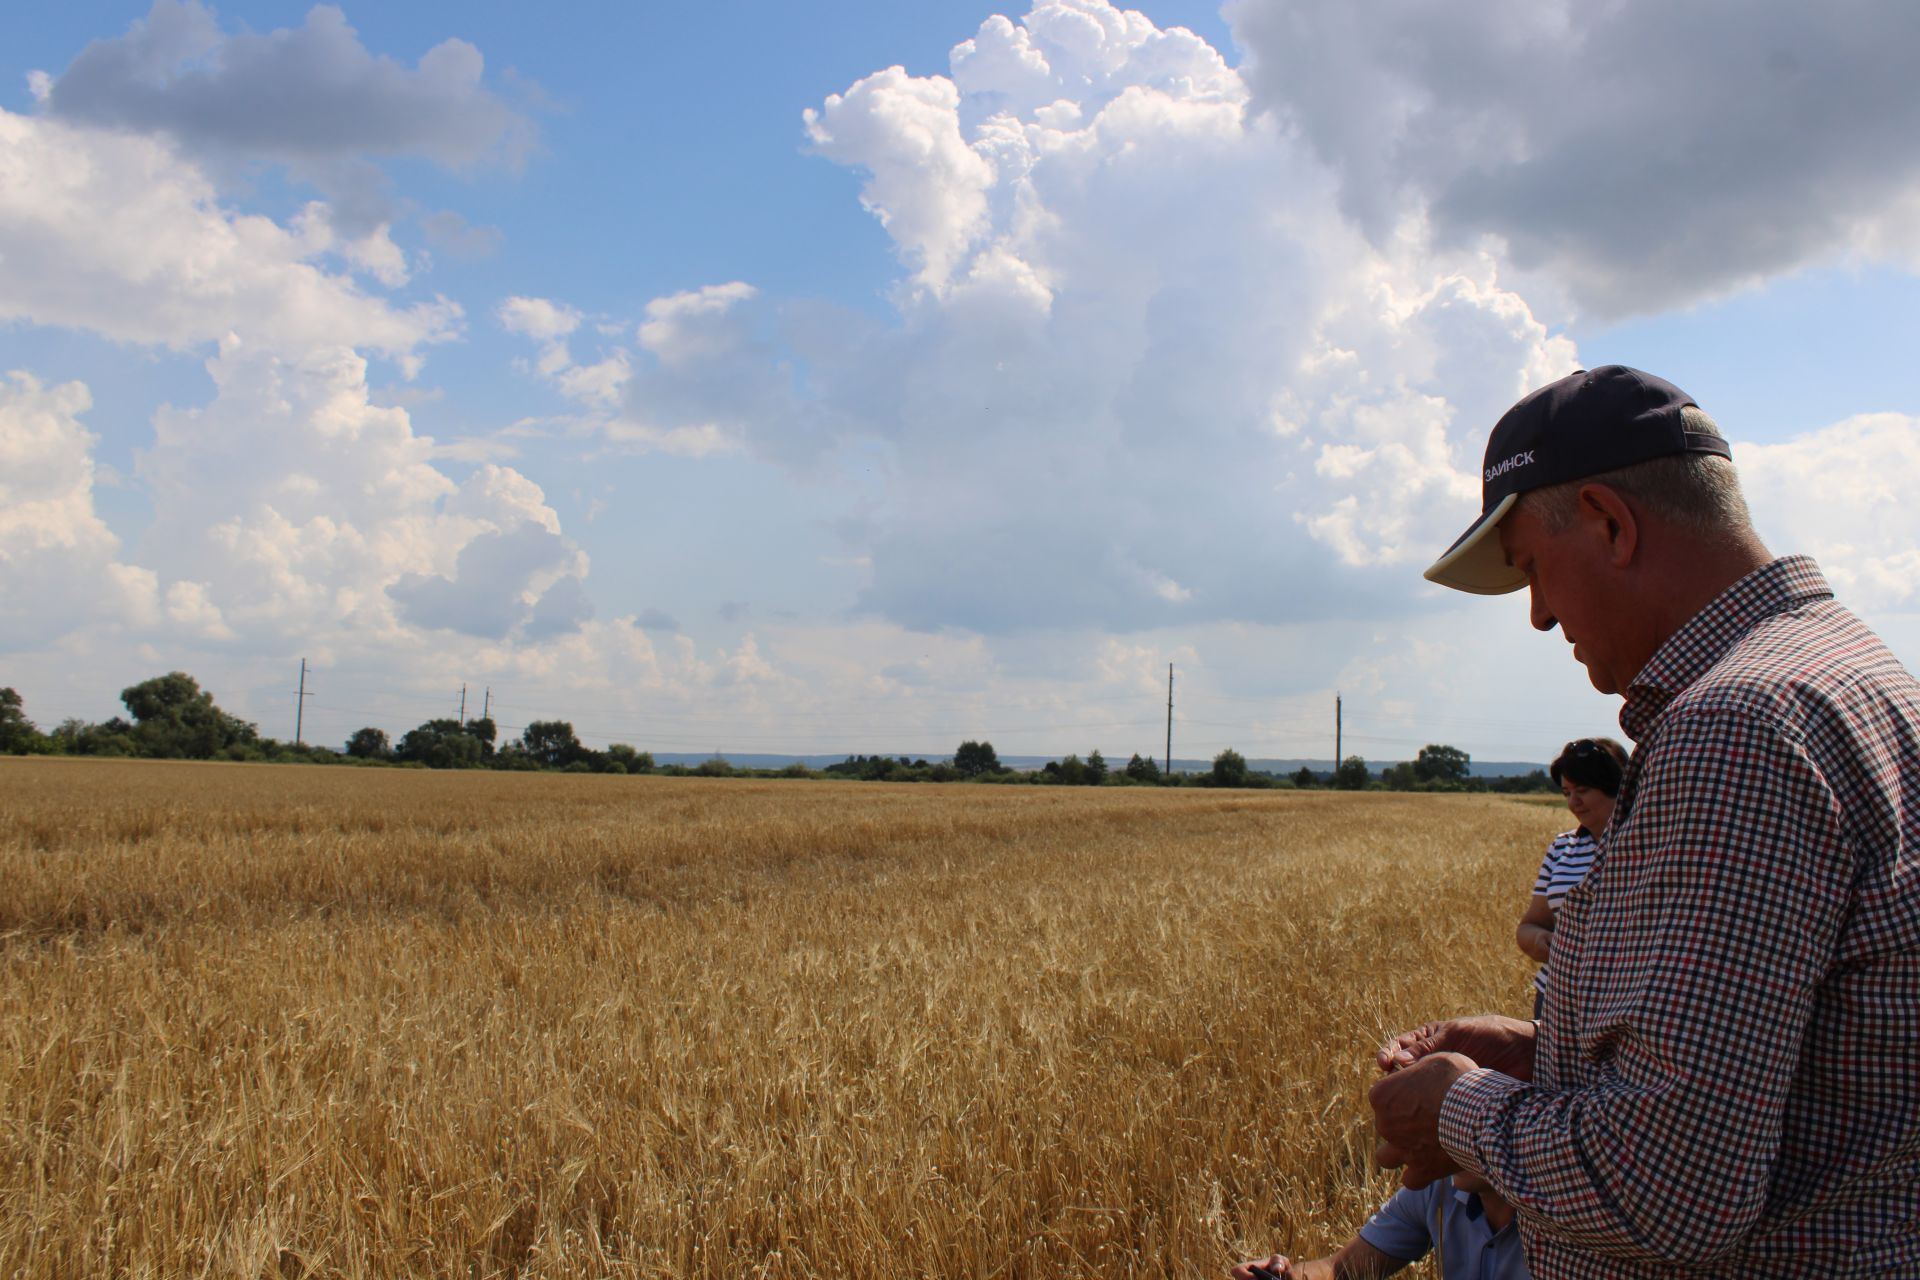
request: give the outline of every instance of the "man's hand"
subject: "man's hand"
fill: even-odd
[[[1229,1271],[1230,1280],[1336,1280],[1338,1273],[1333,1258],[1323,1258],[1295,1263],[1283,1255],[1275,1254],[1265,1259],[1240,1263]]]
[[[1529,1021],[1494,1015],[1483,1016],[1430,1023],[1396,1036],[1380,1049],[1377,1059],[1378,1069],[1388,1073],[1408,1068],[1430,1055],[1448,1053],[1466,1056],[1476,1064],[1528,1083],[1533,1075],[1535,1025]]]
[[[1454,1052],[1434,1052],[1376,1082],[1369,1091],[1369,1103],[1374,1112],[1378,1145],[1375,1158],[1382,1167],[1402,1169],[1402,1185],[1415,1190],[1456,1171],[1458,1167],[1439,1143],[1438,1125],[1441,1108],[1451,1084],[1478,1065],[1473,1059]]]

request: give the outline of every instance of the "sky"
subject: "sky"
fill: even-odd
[[[1633,363],[1684,386],[1729,434],[1761,535],[1777,554],[1806,552],[1910,665],[1920,658],[1920,367],[1909,350],[1920,305],[1920,99],[1909,87],[1920,9],[1898,0],[1846,4],[1382,0],[1166,0],[1128,10],[1097,0],[575,5],[93,3],[23,8],[0,24],[0,672],[41,727],[117,714],[123,686],[177,668],[273,737],[293,737],[301,660],[308,665],[303,737],[317,743],[487,708],[509,736],[537,718],[660,752],[949,754],[966,737],[1021,755],[1161,753],[1172,664],[1175,756],[1331,757],[1337,695],[1349,754],[1389,762],[1444,741],[1485,760],[1548,760],[1566,739],[1614,731],[1617,704],[1592,692],[1560,637],[1528,628],[1523,597],[1467,598],[1425,584],[1419,572],[1476,515],[1485,433],[1519,394],[1586,365]]]

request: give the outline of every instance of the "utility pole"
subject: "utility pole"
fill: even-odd
[[[460,711],[459,718],[461,726],[464,727],[466,722],[465,707],[466,707],[467,687],[464,682],[461,691]]]
[[[1334,765],[1336,773],[1344,759],[1342,752],[1343,748],[1342,700],[1340,695],[1336,692],[1336,747]]]
[[[299,692],[297,697],[296,716],[296,746],[302,745],[304,701],[306,697],[310,696],[305,689],[305,680],[307,669],[307,660],[302,657],[301,662]]]
[[[1173,705],[1174,665],[1170,661],[1169,666],[1166,740],[1166,767],[1165,771],[1169,778],[1172,774],[1171,763],[1171,734]]]
[[[486,687],[483,699],[483,719],[490,718],[490,687]]]

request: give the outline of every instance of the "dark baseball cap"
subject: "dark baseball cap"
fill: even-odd
[[[1727,442],[1716,432],[1687,429],[1681,410],[1697,402],[1669,382],[1626,366],[1610,365],[1576,373],[1529,393],[1504,414],[1490,434],[1483,465],[1483,505],[1480,517],[1423,574],[1428,580],[1465,592],[1491,595],[1512,592],[1525,585],[1525,577],[1508,564],[1494,529],[1524,492],[1594,476],[1663,456],[1693,451],[1731,458]]]

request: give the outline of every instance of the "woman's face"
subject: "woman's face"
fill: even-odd
[[[1562,779],[1561,789],[1569,811],[1589,832],[1597,836],[1605,827],[1615,806],[1615,798],[1598,789],[1581,785],[1569,779]]]

